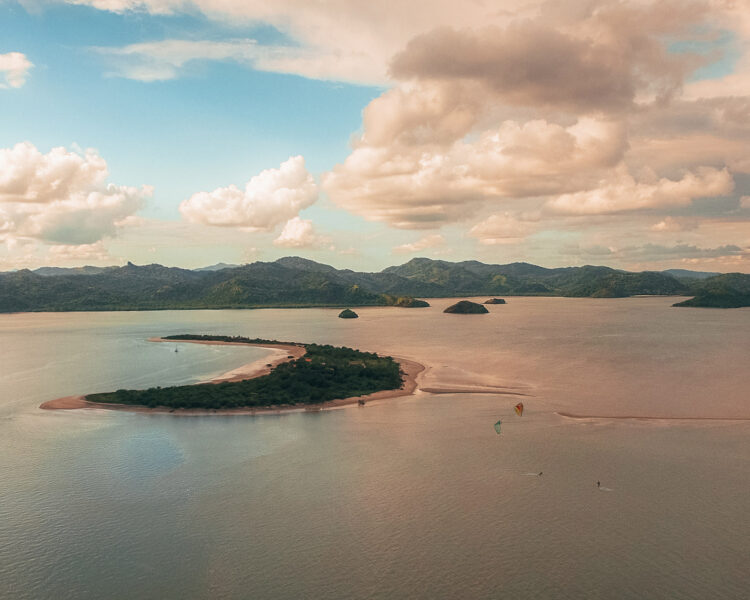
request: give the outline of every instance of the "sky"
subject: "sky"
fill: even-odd
[[[549,267],[594,264],[633,270],[685,269],[750,273],[750,0],[328,0],[23,0],[0,0],[0,271],[36,267],[157,263],[191,269],[220,262],[235,264],[299,255],[341,268],[374,271],[421,256],[452,261],[475,259],[490,263],[525,261]]]

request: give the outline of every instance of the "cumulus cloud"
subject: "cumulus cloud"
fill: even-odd
[[[373,220],[384,221],[396,227],[407,228],[433,227],[468,217],[481,202],[494,199],[562,193],[594,182],[601,169],[609,168],[621,158],[626,146],[624,130],[618,123],[584,118],[567,127],[541,120],[530,121],[522,124],[511,121],[504,122],[496,129],[485,131],[474,140],[459,140],[443,148],[422,144],[396,143],[374,147],[366,143],[357,147],[343,164],[323,176],[323,186],[333,201],[347,209]]]
[[[25,83],[29,72],[34,65],[24,54],[17,52],[12,52],[4,54],[0,54],[0,76],[4,81],[0,80],[0,88],[21,88]]]
[[[731,193],[734,188],[733,178],[727,169],[701,168],[696,173],[688,172],[678,181],[662,178],[654,182],[638,182],[628,173],[622,173],[618,179],[593,190],[562,195],[548,202],[546,206],[552,212],[561,214],[582,215],[598,215],[649,209],[677,207],[688,205],[694,198],[724,196]]]
[[[96,243],[104,237],[114,235],[118,222],[134,214],[153,191],[148,187],[138,188],[105,183],[108,173],[106,162],[93,149],[80,153],[58,147],[43,155],[33,144],[26,142],[0,150],[0,240],[8,243],[19,238],[28,238],[50,243],[79,245]]]
[[[667,40],[681,39],[700,25],[709,36],[717,27],[710,2],[591,2],[541,3],[534,12],[509,14],[502,22],[472,23],[473,27],[438,27],[414,37],[390,61],[391,75],[401,82],[371,102],[363,112],[363,128],[346,160],[322,176],[323,187],[334,202],[359,215],[400,228],[433,228],[472,217],[478,211],[507,210],[521,199],[534,211],[547,201],[547,212],[574,215],[650,210],[655,206],[684,206],[690,198],[731,193],[731,173],[746,158],[745,141],[737,132],[746,108],[741,102],[715,102],[710,120],[699,116],[700,108],[683,101],[684,120],[669,132],[669,106],[679,94],[686,76],[707,58],[686,51],[671,52]],[[717,137],[713,144],[685,144],[680,136],[703,118],[703,134]],[[642,172],[652,158],[661,163],[650,177],[629,180],[621,173]],[[679,172],[671,155],[693,152],[693,160]],[[667,150],[663,152],[648,131],[658,131]],[[632,138],[637,142],[646,159],[633,152]],[[637,194],[633,202],[624,196],[631,192]],[[724,144],[731,134],[737,142]],[[725,124],[720,132],[715,126],[718,121]]]
[[[318,235],[311,220],[305,220],[298,217],[294,217],[287,222],[282,230],[280,235],[273,241],[274,245],[289,248],[321,248],[331,242],[331,238],[327,236]]]
[[[601,110],[610,111],[626,108],[634,102],[639,89],[653,90],[660,96],[669,95],[680,86],[686,67],[687,55],[669,55],[661,44],[647,37],[641,37],[638,44],[622,44],[620,39],[611,35],[587,36],[577,32],[565,32],[548,25],[525,21],[503,29],[496,26],[460,31],[445,27],[417,37],[411,41],[404,50],[395,56],[391,65],[392,74],[398,79],[455,79],[479,81],[507,102],[525,106],[530,104],[583,111]]]
[[[397,254],[410,253],[419,252],[426,249],[436,248],[445,244],[445,240],[443,236],[439,234],[432,234],[421,238],[415,242],[400,245],[393,248],[393,252]]]
[[[269,230],[297,216],[299,212],[313,204],[318,196],[318,190],[312,175],[306,170],[303,156],[295,156],[282,163],[278,169],[268,169],[253,177],[247,183],[244,189],[240,189],[233,185],[195,194],[180,205],[180,210],[185,219],[191,222],[223,227],[237,227],[252,231]]]

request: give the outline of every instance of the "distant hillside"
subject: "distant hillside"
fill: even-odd
[[[241,265],[233,264],[229,264],[221,262],[213,265],[208,266],[194,269],[196,271],[216,271],[225,269],[230,268],[235,268]]]
[[[686,286],[670,276],[652,272],[630,273],[603,267],[591,266],[548,269],[526,263],[513,263],[506,265],[490,265],[473,261],[454,263],[417,258],[403,265],[385,269],[384,273],[394,274],[439,290],[434,296],[486,295],[538,295],[584,297],[623,297],[635,295],[678,295],[686,292]],[[430,296],[426,289],[421,295]]]
[[[413,301],[416,297],[519,296],[622,297],[636,295],[678,295],[709,294],[713,280],[746,281],[750,276],[734,274],[705,279],[678,279],[667,274],[654,272],[631,273],[599,266],[548,269],[527,263],[487,264],[476,261],[450,262],[420,258],[374,273],[343,270],[298,257],[286,257],[273,262],[263,262],[206,270],[189,270],[155,265],[72,269],[36,272],[25,270],[0,274],[0,312],[95,310],[130,310],[333,306],[346,307],[371,305],[422,306],[427,303]],[[739,283],[732,283],[729,289],[740,295],[750,292]]]
[[[31,311],[115,310],[189,309],[204,308],[249,308],[267,306],[289,307],[298,306],[387,305],[393,301],[390,297],[321,273],[290,268],[277,263],[258,263],[240,267],[211,271],[197,271],[153,265],[141,266],[129,265],[109,269],[104,272],[85,276],[72,274],[47,277],[25,270],[0,275],[0,312]]]
[[[692,286],[692,293],[696,294],[694,298],[676,304],[673,306],[686,307],[729,308],[750,307],[750,275],[735,273],[730,273],[696,281]]]
[[[67,268],[55,267],[42,267],[32,271],[36,274],[44,276],[76,275],[91,275],[100,273],[116,267],[107,267],[85,266],[82,267]]]
[[[704,279],[717,276],[721,274],[717,272],[708,272],[694,271],[682,269],[670,269],[661,272],[663,273],[677,278],[696,279]]]

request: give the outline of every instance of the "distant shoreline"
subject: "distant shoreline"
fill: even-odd
[[[400,388],[389,390],[383,390],[366,395],[333,400],[316,404],[274,405],[259,407],[247,407],[227,409],[185,409],[165,407],[157,407],[151,408],[147,406],[92,402],[85,399],[85,395],[67,396],[42,403],[39,408],[48,410],[102,409],[120,411],[156,414],[169,414],[179,416],[234,415],[274,414],[288,412],[307,412],[331,409],[359,403],[411,395],[417,390],[417,376],[425,369],[424,365],[408,359],[393,357],[404,373],[404,382]],[[283,352],[271,360],[267,357],[247,364],[207,381],[194,384],[199,385],[241,381],[267,375],[278,364],[302,357],[306,351],[303,346],[291,344],[270,344],[197,340],[179,340],[159,338],[149,338],[151,342],[191,343],[210,345],[227,345],[254,346]]]

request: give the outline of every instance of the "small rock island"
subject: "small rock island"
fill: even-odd
[[[462,300],[450,306],[443,311],[444,313],[463,314],[483,314],[490,312],[481,304],[480,304],[466,300]]]
[[[492,298],[487,300],[482,304],[506,304],[506,303],[505,299],[497,298]]]
[[[339,313],[338,317],[344,319],[354,319],[358,318],[358,316],[355,312],[350,309],[345,309]]]
[[[399,297],[393,305],[397,307],[406,308],[419,308],[428,307],[431,305],[429,303],[423,300],[417,299],[410,297]]]

